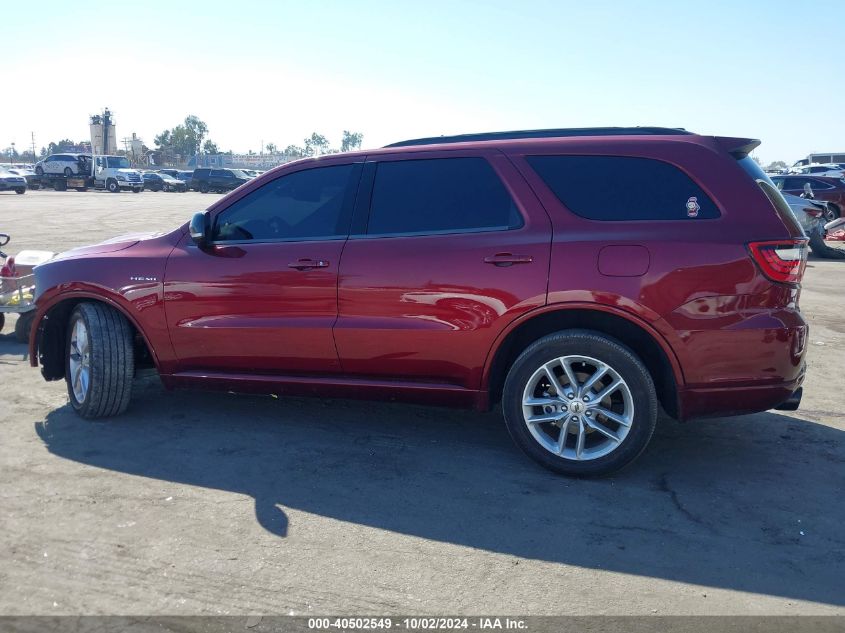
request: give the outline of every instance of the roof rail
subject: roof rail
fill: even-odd
[[[594,136],[649,135],[686,135],[693,134],[683,128],[643,127],[605,127],[583,128],[569,128],[492,132],[421,138],[407,140],[390,144],[384,147],[397,147],[482,141],[567,137]]]

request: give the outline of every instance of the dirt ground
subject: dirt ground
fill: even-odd
[[[412,406],[331,400],[290,399],[163,391],[155,378],[140,379],[128,414],[96,424],[79,419],[69,410],[64,383],[44,383],[7,322],[0,339],[0,614],[783,614],[845,614],[845,503],[841,502],[845,483],[845,261],[810,260],[801,305],[811,325],[808,378],[801,410],[680,424],[662,419],[651,446],[635,465],[614,478],[596,481],[559,478],[535,466],[511,444],[499,415]],[[8,252],[29,248],[61,250],[127,232],[175,227],[218,196],[201,194],[30,192],[25,195],[0,194],[0,231],[14,236]]]

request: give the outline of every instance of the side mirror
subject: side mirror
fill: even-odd
[[[193,240],[201,249],[206,247],[210,239],[210,225],[208,211],[196,212],[192,217],[189,226],[190,235]]]

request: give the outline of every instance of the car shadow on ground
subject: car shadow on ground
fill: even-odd
[[[54,410],[35,429],[51,453],[79,463],[151,478],[248,494],[255,499],[255,518],[267,531],[284,538],[291,529],[284,507],[418,537],[531,559],[845,606],[842,583],[845,555],[843,487],[843,432],[826,425],[774,413],[680,424],[663,419],[651,446],[636,464],[614,477],[600,480],[577,480],[556,476],[534,465],[512,446],[499,415],[391,404],[294,398],[280,399],[193,392],[165,393],[156,380],[136,381],[137,393],[128,414],[106,422],[82,421],[67,406]],[[812,412],[810,417],[829,419],[826,412]]]

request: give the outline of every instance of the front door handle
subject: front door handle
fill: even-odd
[[[501,267],[507,267],[516,264],[527,264],[533,262],[533,256],[521,256],[506,252],[504,253],[499,253],[484,258],[484,263],[491,264]]]
[[[321,260],[316,260],[308,258],[303,258],[293,262],[289,263],[287,267],[302,270],[306,270],[316,268],[325,268],[330,265],[329,261],[320,259]]]

